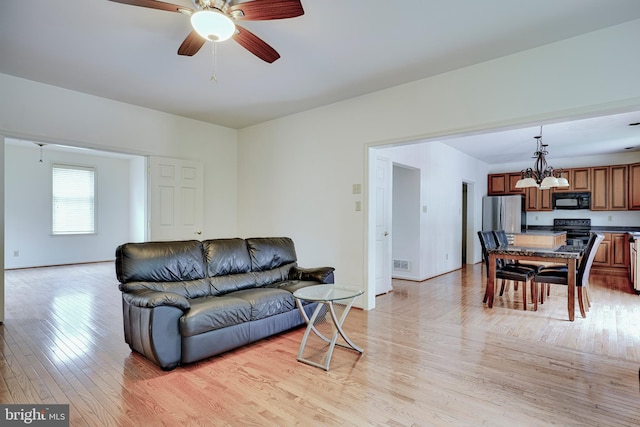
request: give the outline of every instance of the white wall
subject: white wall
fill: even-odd
[[[0,275],[0,323],[4,322],[5,291],[4,278],[4,245],[0,245],[0,270],[2,271],[2,275]],[[0,224],[3,224],[0,228],[0,241],[4,241],[4,191],[4,174],[0,172]],[[0,134],[0,164],[4,164],[4,137]]]
[[[408,261],[408,270],[396,269],[394,264],[392,268],[392,277],[411,280],[419,280],[420,262],[419,264],[420,242],[421,198],[421,169],[393,164],[392,202],[392,227],[390,231],[392,246],[392,259]]]
[[[474,205],[480,207],[482,203],[482,196],[486,195],[488,165],[439,142],[430,142],[419,144],[402,146],[380,150],[383,155],[388,157],[394,162],[416,167],[421,170],[420,221],[420,251],[415,256],[420,267],[417,280],[424,280],[460,268],[462,264],[461,250],[462,246],[462,182],[473,183],[474,194],[469,194],[469,203],[473,211],[469,217],[469,221],[475,224],[475,230],[480,230],[482,209],[473,209]],[[472,262],[479,262],[481,258],[481,251],[478,243],[474,236],[468,236],[468,244],[474,248]],[[393,236],[395,246],[396,232],[394,227]]]
[[[43,163],[39,162],[40,155],[38,147],[20,146],[7,144],[5,148],[5,268],[17,268],[113,260],[116,246],[130,241],[130,163],[128,159],[90,155],[90,151],[70,152],[43,150]],[[97,233],[90,235],[51,236],[52,213],[51,209],[52,163],[59,163],[82,166],[94,167],[96,172],[96,222]]]
[[[148,240],[147,217],[148,219],[147,210],[147,158],[136,156],[129,161],[129,233],[128,242],[142,242]]]
[[[203,239],[237,235],[237,130],[227,128],[64,89],[6,75],[0,74],[0,135],[12,136],[21,139],[62,144],[142,155],[152,155],[202,161],[204,168],[204,191],[205,195]]]
[[[143,155],[152,155],[202,161],[204,169],[204,220],[202,239],[237,236],[237,131],[231,129],[68,90],[0,74],[0,134],[22,139]],[[0,217],[0,229],[5,230],[4,217]],[[4,314],[4,296],[0,300],[0,308]]]
[[[362,212],[353,211],[352,183],[364,183],[365,197],[368,192],[368,146],[417,140],[529,123],[640,106],[640,86],[636,83],[640,70],[640,56],[628,54],[637,50],[636,41],[640,36],[640,19],[624,24],[473,66],[242,129],[239,133],[239,174],[238,227],[241,234],[287,234],[295,239],[301,263],[308,265],[328,264],[336,267],[336,281],[366,285],[363,307],[372,308],[375,304],[372,263],[367,261],[369,232],[367,202]],[[427,251],[425,262],[436,272],[446,265],[436,254]]]

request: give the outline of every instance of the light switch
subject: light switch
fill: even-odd
[[[353,194],[361,194],[361,184],[353,184],[352,189]]]
[[[361,211],[361,201],[356,201],[355,204],[355,210],[357,211]]]

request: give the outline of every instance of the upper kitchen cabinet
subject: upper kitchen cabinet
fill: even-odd
[[[591,167],[591,210],[603,210],[607,211],[616,210],[627,210],[628,192],[628,165],[615,165],[613,166]]]
[[[552,200],[552,190],[541,190],[535,187],[531,187],[526,189],[526,211],[553,211]]]
[[[635,163],[628,166],[629,179],[628,181],[629,185],[628,194],[628,209],[633,210],[640,210],[640,163]]]
[[[559,187],[553,188],[552,192],[569,192],[574,191],[572,188],[572,182],[573,182],[571,174],[572,170],[570,169],[563,169],[561,170],[556,172],[557,177],[561,177],[566,179],[569,183],[569,187]]]
[[[488,174],[488,195],[500,195],[521,194],[525,194],[523,189],[514,188],[517,182],[521,177],[521,173],[510,173]]]
[[[590,183],[590,168],[575,168],[571,170],[571,174],[570,185],[571,191],[579,192],[591,190]]]
[[[581,192],[590,191],[590,168],[587,167],[585,168],[580,168],[564,169],[558,174],[569,181],[569,187],[557,187],[552,190],[555,192]]]

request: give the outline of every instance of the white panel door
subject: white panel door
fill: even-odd
[[[177,240],[200,239],[202,233],[203,211],[203,165],[199,162],[157,157],[150,157],[149,166],[150,200],[150,240],[158,241],[167,240]]]
[[[391,267],[391,215],[392,210],[391,197],[392,172],[391,161],[387,158],[381,157],[377,157],[376,162],[375,184],[376,234],[376,267],[375,271],[376,277],[376,295],[386,293],[392,290]]]

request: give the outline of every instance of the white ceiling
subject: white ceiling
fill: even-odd
[[[190,30],[189,18],[181,14],[126,5],[105,0],[3,0],[0,16],[0,73],[6,74],[234,128],[239,128],[412,81],[628,21],[640,18],[640,0],[549,0],[525,1],[503,0],[404,0],[400,2],[376,0],[301,0],[306,14],[297,18],[274,21],[243,21],[242,25],[274,47],[282,57],[272,64],[262,62],[232,40],[217,45],[216,83],[211,83],[212,53],[209,42],[195,57],[177,56],[176,50]],[[619,149],[636,144],[633,134],[640,132],[640,127],[630,128],[627,123],[640,121],[640,115],[633,115],[583,122],[589,131],[583,134],[576,125],[544,125],[544,139],[553,155],[560,157],[561,146],[570,139],[585,150],[600,149],[603,145]],[[445,142],[489,163],[511,162],[508,153],[524,145],[523,152],[531,154],[536,146],[532,139],[539,129],[535,127],[500,135],[474,136],[474,143],[452,140]],[[487,157],[487,142],[503,144]],[[173,0],[172,3],[192,7],[191,0]]]

